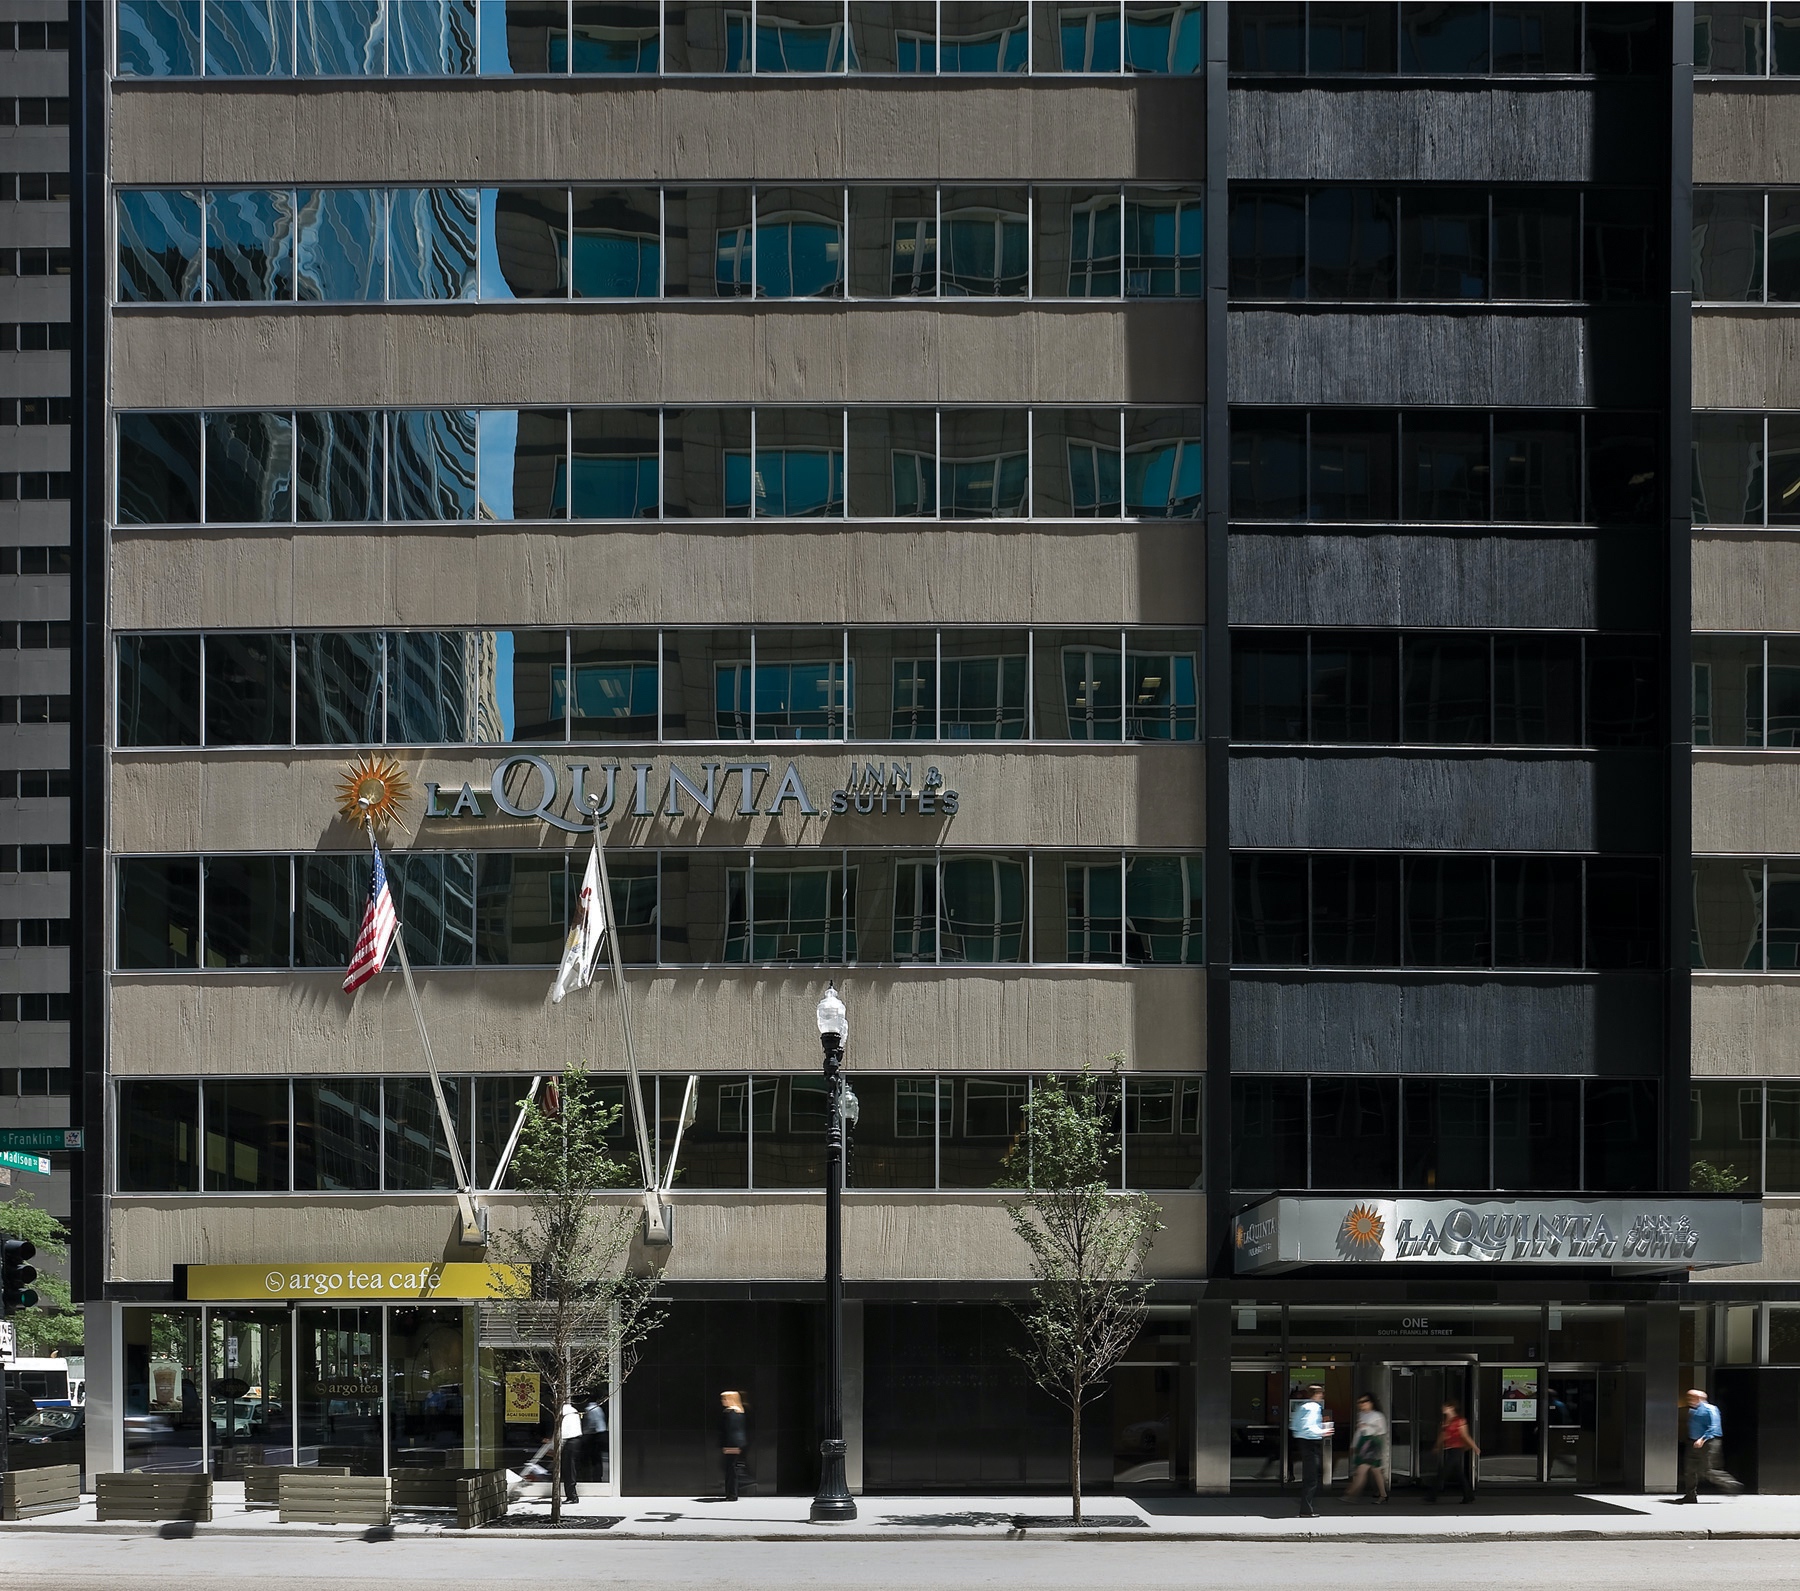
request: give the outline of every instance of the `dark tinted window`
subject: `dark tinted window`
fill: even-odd
[[[1367,1077],[1316,1077],[1311,1080],[1312,1187],[1327,1189],[1387,1188],[1397,1185],[1399,1138],[1399,1079]]]
[[[1405,866],[1403,955],[1408,966],[1485,967],[1492,961],[1489,889],[1490,862],[1484,857],[1408,857]]]
[[[1315,0],[1308,8],[1308,71],[1315,74],[1392,72],[1395,64],[1395,6],[1385,0],[1363,0],[1359,3],[1328,3],[1324,0]]]
[[[1232,416],[1231,507],[1233,517],[1248,519],[1291,519],[1301,517],[1306,511],[1306,417],[1302,412],[1238,410]]]
[[[200,644],[198,636],[121,636],[118,643],[117,735],[120,746],[190,746],[199,744],[199,692]]]
[[[1409,743],[1440,744],[1485,744],[1491,739],[1490,715],[1489,644],[1485,637],[1420,635],[1405,637],[1402,652],[1403,739]]]
[[[1324,856],[1312,857],[1312,964],[1316,966],[1395,966],[1399,964],[1400,866],[1398,857]]]
[[[1229,69],[1234,72],[1299,73],[1303,68],[1305,6],[1298,3],[1252,3],[1246,0],[1229,8]]]
[[[1576,745],[1582,742],[1580,705],[1581,639],[1573,636],[1501,636],[1495,638],[1493,656],[1494,742],[1503,745]]]
[[[1234,961],[1244,965],[1305,965],[1308,958],[1308,914],[1307,859],[1303,856],[1237,856],[1233,858]]]
[[[1488,294],[1487,194],[1482,190],[1448,190],[1422,189],[1406,191],[1401,202],[1401,295],[1406,298],[1451,299],[1481,298]]]
[[[1233,298],[1287,299],[1306,296],[1306,198],[1301,192],[1234,191],[1230,200],[1230,293]]]
[[[1582,71],[1580,27],[1582,6],[1574,3],[1553,3],[1549,0],[1506,0],[1493,6],[1493,69],[1496,73],[1565,74]]]
[[[118,1189],[122,1192],[198,1192],[200,1172],[198,1111],[199,1089],[194,1081],[130,1080],[118,1084]]]
[[[1581,520],[1581,416],[1574,414],[1502,414],[1495,415],[1493,437],[1494,515],[1498,520],[1534,523],[1573,523]]]
[[[1390,193],[1365,187],[1317,189],[1308,200],[1307,255],[1307,290],[1313,298],[1388,299],[1394,296],[1396,285],[1396,250],[1394,204]]]
[[[1402,71],[1435,74],[1476,74],[1488,71],[1489,6],[1481,3],[1409,3],[1401,5],[1401,42],[1400,63]]]
[[[1590,301],[1641,300],[1651,295],[1656,285],[1659,231],[1652,194],[1638,191],[1589,191],[1584,200],[1583,295]],[[1591,9],[1625,9],[1621,7],[1601,7]]]
[[[1589,517],[1600,523],[1654,524],[1660,513],[1659,451],[1654,420],[1650,415],[1596,414],[1587,418]]]
[[[1493,295],[1498,298],[1535,299],[1574,299],[1578,296],[1579,232],[1580,199],[1573,191],[1501,189],[1493,195]]]
[[[1651,859],[1591,859],[1587,866],[1587,913],[1588,965],[1598,969],[1650,969],[1660,960],[1662,906],[1658,864]]]
[[[1494,1083],[1494,1185],[1504,1190],[1574,1190],[1580,1185],[1580,1133],[1581,1083],[1574,1079],[1497,1078]]]
[[[1579,859],[1499,857],[1495,863],[1495,964],[1502,967],[1577,967],[1581,965],[1582,864]]]
[[[1307,1091],[1305,1078],[1236,1077],[1231,1080],[1232,1128],[1232,1184],[1237,1189],[1296,1189],[1306,1187]]]
[[[1248,632],[1233,638],[1233,737],[1245,741],[1297,741],[1306,738],[1306,637]]]
[[[198,523],[200,515],[199,470],[200,448],[200,415],[188,414],[125,414],[118,416],[117,490],[119,523],[126,524]]]
[[[199,860],[188,857],[171,859],[139,858],[119,860],[117,875],[117,965],[123,969],[192,968],[198,964]]]
[[[293,1085],[294,1137],[294,1188],[299,1191],[370,1191],[379,1187],[380,1153],[380,1079],[349,1077],[317,1080],[296,1079]],[[516,1083],[509,1092],[522,1092]]]
[[[1402,429],[1403,513],[1410,520],[1466,521],[1489,518],[1488,417],[1481,413],[1458,414],[1407,413]]]
[[[206,638],[206,743],[215,746],[287,744],[291,738],[291,639],[286,635],[217,633]]]
[[[289,1113],[288,1082],[281,1081],[205,1081],[206,1152],[203,1183],[207,1191],[287,1192],[289,1185]]]
[[[1656,642],[1648,638],[1594,636],[1587,641],[1587,743],[1595,747],[1655,745],[1659,726],[1659,682],[1661,675]]]
[[[206,857],[203,864],[205,923],[204,965],[210,968],[279,968],[289,964],[289,859],[285,856]]]
[[[1311,637],[1309,663],[1310,738],[1316,742],[1370,744],[1388,743],[1398,739],[1398,648],[1394,636],[1339,634],[1326,632]]]
[[[1395,415],[1382,411],[1320,411],[1310,417],[1309,469],[1310,485],[1309,517],[1325,520],[1386,520],[1397,512],[1396,476],[1397,448]]]
[[[1667,20],[1672,13],[1668,5],[1651,3],[1588,4],[1584,9],[1586,33],[1586,70],[1603,75],[1648,74],[1665,68],[1668,60]]]
[[[1597,1190],[1641,1191],[1656,1188],[1660,1124],[1657,1084],[1643,1080],[1595,1080],[1588,1082],[1585,1104],[1585,1187]]]
[[[1409,1189],[1454,1191],[1489,1187],[1491,1087],[1486,1079],[1434,1079],[1412,1078],[1403,1081],[1402,1186]]]

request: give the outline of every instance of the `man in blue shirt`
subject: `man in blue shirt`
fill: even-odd
[[[1318,1517],[1315,1503],[1321,1482],[1324,1440],[1332,1433],[1333,1425],[1324,1418],[1323,1385],[1313,1384],[1305,1388],[1301,1400],[1293,1405],[1290,1420],[1290,1436],[1300,1454],[1302,1478],[1301,1493],[1301,1516],[1311,1518]]]
[[[1742,1484],[1721,1467],[1722,1425],[1719,1409],[1709,1402],[1704,1391],[1696,1388],[1688,1391],[1685,1396],[1688,1409],[1683,1469],[1685,1491],[1679,1502],[1697,1503],[1697,1487],[1703,1479],[1733,1494],[1742,1490]]]

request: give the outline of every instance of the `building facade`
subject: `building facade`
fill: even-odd
[[[1161,1206],[1150,1317],[1087,1430],[1090,1484],[1210,1491],[1284,1484],[1290,1388],[1317,1378],[1340,1416],[1368,1388],[1392,1408],[1396,1475],[1426,1479],[1437,1404],[1469,1406],[1492,1483],[1646,1488],[1673,1482],[1678,1388],[1719,1383],[1738,1464],[1779,1488],[1778,1438],[1800,1424],[1786,1213],[1782,809],[1782,750],[1782,17],[1761,6],[571,3],[118,0],[81,33],[76,591],[85,636],[74,714],[85,755],[76,919],[91,1467],[516,1462],[537,1438],[504,1397],[520,1346],[457,1219],[455,1171],[400,978],[340,992],[371,866],[336,792],[355,758],[390,759],[412,783],[382,842],[461,1152],[492,1223],[516,1221],[504,1145],[530,1080],[585,1062],[624,1078],[613,991],[546,1001],[599,803],[658,1162],[698,1078],[661,1279],[670,1317],[613,1401],[611,1485],[662,1493],[708,1483],[717,1391],[746,1390],[758,1486],[806,1491],[817,1467],[824,1125],[811,1011],[828,979],[844,991],[857,1096],[846,1211],[850,1475],[865,1490],[1059,1485],[1060,1418],[1011,1358],[1025,1267],[996,1188],[1036,1077],[1117,1056],[1118,1180]]]

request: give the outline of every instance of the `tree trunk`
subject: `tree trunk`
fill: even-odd
[[[1081,1480],[1080,1465],[1082,1418],[1082,1402],[1078,1396],[1073,1405],[1071,1433],[1070,1466],[1072,1505],[1072,1522],[1079,1526],[1082,1516]]]
[[[553,1528],[559,1524],[562,1514],[562,1497],[561,1466],[563,1459],[563,1438],[561,1434],[560,1402],[553,1417],[549,1471],[551,1488],[551,1520]]]

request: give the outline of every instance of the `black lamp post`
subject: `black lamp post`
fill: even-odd
[[[826,1202],[826,1271],[829,1341],[825,1432],[820,1444],[821,1463],[818,1488],[809,1513],[812,1522],[832,1523],[856,1520],[858,1511],[847,1485],[843,1431],[842,1369],[843,1350],[842,1299],[841,1200],[844,1179],[846,1122],[856,1120],[857,1104],[841,1073],[848,1028],[845,1007],[834,986],[830,986],[816,1008],[816,1018],[822,1046],[828,1115]]]

